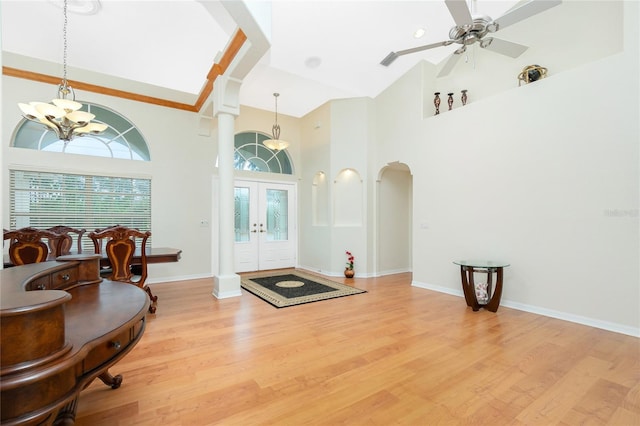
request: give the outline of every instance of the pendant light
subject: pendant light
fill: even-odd
[[[274,93],[273,95],[275,99],[275,123],[272,128],[272,139],[268,139],[262,142],[264,145],[271,150],[278,151],[286,149],[290,143],[279,139],[280,135],[280,127],[277,122],[277,100],[280,93]]]
[[[80,110],[82,104],[75,101],[75,94],[72,88],[68,83],[67,78],[67,0],[64,0],[63,11],[64,15],[63,38],[64,43],[63,50],[63,78],[61,83],[58,87],[58,98],[51,101],[52,103],[39,102],[19,103],[18,107],[22,110],[24,118],[44,125],[49,129],[54,131],[59,139],[68,142],[75,136],[82,136],[86,134],[98,134],[104,131],[108,126],[104,124],[90,121],[96,118],[94,114]]]

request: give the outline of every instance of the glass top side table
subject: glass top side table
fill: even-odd
[[[472,307],[473,311],[477,311],[482,307],[492,312],[497,312],[500,302],[503,285],[503,268],[511,265],[507,262],[488,260],[461,260],[452,262],[460,266],[463,291],[467,305]],[[474,279],[474,273],[486,273],[487,277],[486,288],[484,283],[480,283],[476,286]],[[495,289],[493,289],[493,274],[496,273],[496,278]]]

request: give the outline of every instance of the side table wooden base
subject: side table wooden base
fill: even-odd
[[[497,312],[501,298],[503,286],[503,268],[510,265],[508,263],[488,261],[460,261],[455,263],[460,265],[462,286],[467,306],[471,307],[474,311],[478,311],[481,307],[493,312]],[[474,279],[474,273],[487,273],[487,299],[486,303],[479,303],[476,291],[476,285]],[[493,288],[493,274],[496,274],[495,290]]]

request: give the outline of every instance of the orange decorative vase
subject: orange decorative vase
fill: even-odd
[[[353,278],[355,274],[355,271],[352,269],[350,269],[346,268],[344,272],[345,277],[348,278]]]

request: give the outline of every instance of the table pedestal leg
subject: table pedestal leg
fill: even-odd
[[[61,409],[58,413],[53,423],[54,426],[71,426],[75,424],[75,420],[77,408],[77,397],[76,397]]]
[[[486,309],[492,312],[496,312],[498,309],[500,303],[503,285],[503,268],[495,268],[497,277],[496,280],[495,290],[490,300],[485,306]],[[489,289],[490,292],[490,286]]]
[[[480,304],[477,299],[474,277],[475,268],[468,266],[461,266],[461,277],[463,290],[467,306],[471,307],[473,311],[477,311],[482,307],[492,312],[497,312],[500,303],[503,285],[503,268],[478,268],[478,272],[482,272],[487,273],[487,293],[490,298],[486,304]],[[493,283],[492,276],[493,272],[496,272],[496,278],[495,291],[492,292]]]
[[[474,271],[473,267],[461,266],[461,274],[463,290],[467,306],[472,307],[473,311],[478,311],[480,307],[475,292],[475,286],[473,273]]]

